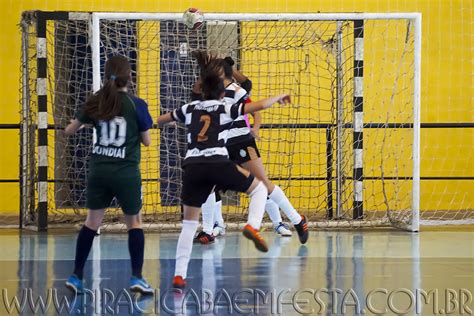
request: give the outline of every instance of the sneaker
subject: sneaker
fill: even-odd
[[[148,284],[144,278],[140,278],[133,276],[132,276],[130,280],[130,286],[129,288],[131,292],[137,292],[142,294],[143,295],[150,295],[154,294],[154,289]]]
[[[297,231],[301,244],[305,244],[308,238],[309,233],[308,228],[308,226],[306,218],[304,215],[301,215],[302,219],[299,224],[296,224],[294,225]]]
[[[290,230],[288,225],[282,222],[278,223],[280,224],[275,225],[275,232],[281,236],[286,237],[290,237],[292,236],[292,232]]]
[[[75,275],[71,275],[65,283],[65,285],[68,289],[77,294],[83,294],[84,292],[84,290],[83,281],[80,279]]]
[[[214,243],[215,239],[215,237],[206,233],[203,231],[202,231],[198,233],[198,234],[194,239],[194,243],[209,244]]]
[[[216,222],[214,225],[213,230],[213,236],[215,237],[220,236],[224,236],[225,234],[225,227],[223,226],[218,226],[220,225]]]
[[[243,230],[243,235],[254,242],[256,248],[260,251],[264,252],[268,252],[268,247],[266,243],[259,233],[259,231],[255,229],[250,225],[246,224]]]
[[[186,286],[186,280],[181,277],[183,276],[175,276],[173,279],[173,284],[172,282],[173,289],[178,290],[183,290]]]

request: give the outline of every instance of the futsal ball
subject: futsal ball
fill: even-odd
[[[204,19],[204,17],[202,13],[199,9],[193,8],[188,8],[183,14],[182,19],[187,28],[193,30],[200,28],[202,26]]]

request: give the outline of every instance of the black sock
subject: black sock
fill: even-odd
[[[138,278],[142,278],[142,270],[144,259],[144,233],[142,228],[138,228],[128,230],[129,239],[128,237],[128,243],[131,261],[132,271],[132,275]]]
[[[75,267],[73,272],[79,279],[83,279],[83,270],[88,256],[93,243],[94,238],[97,232],[83,225],[78,235],[76,245]]]

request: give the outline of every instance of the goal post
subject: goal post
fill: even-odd
[[[89,127],[69,139],[61,135],[64,126],[88,95],[101,87],[104,60],[117,53],[131,59],[133,81],[131,91],[147,101],[153,118],[188,101],[192,84],[197,77],[196,63],[189,52],[199,49],[223,55],[232,54],[238,66],[253,82],[252,99],[263,98],[282,91],[291,92],[294,103],[287,107],[276,107],[264,113],[259,148],[270,179],[282,187],[295,207],[308,216],[313,226],[328,227],[392,226],[411,231],[419,231],[420,209],[420,116],[421,14],[413,13],[205,14],[204,26],[196,31],[186,30],[178,13],[36,12],[27,18],[25,36],[30,35],[29,44],[22,48],[22,85],[23,123],[38,140],[33,144],[25,134],[22,138],[22,152],[31,153],[22,160],[22,171],[28,190],[22,190],[22,220],[25,225],[36,225],[40,230],[59,223],[71,224],[83,219],[87,161],[92,143],[92,132]],[[185,139],[182,125],[152,130],[153,147],[142,150],[143,195],[145,227],[172,227],[179,222],[180,169]],[[223,211],[227,222],[237,227],[244,221],[248,201],[244,195],[226,195]],[[120,211],[115,201],[106,219],[109,224],[116,223]],[[36,76],[36,91],[30,91],[31,81],[27,76]],[[36,67],[31,67],[34,57],[37,61]],[[36,49],[31,43],[34,37]]]

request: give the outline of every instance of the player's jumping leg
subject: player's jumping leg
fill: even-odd
[[[186,285],[186,281],[188,265],[190,258],[192,250],[193,242],[193,238],[197,230],[199,223],[198,224],[200,208],[185,205],[183,206],[184,212],[184,216],[182,228],[178,241],[176,253],[176,257],[175,274],[173,281],[173,288],[178,289],[183,289]]]
[[[244,236],[253,241],[257,249],[263,252],[268,252],[268,247],[266,243],[259,233],[260,228],[264,213],[264,209],[268,193],[267,189],[261,181],[254,179],[252,184],[247,191],[247,194],[249,194],[250,199],[248,219],[247,225],[244,228],[243,232]]]
[[[105,209],[99,209],[97,210],[89,210],[86,220],[79,233],[77,238],[74,270],[72,275],[68,279],[65,284],[67,288],[76,293],[82,294],[84,290],[83,283],[83,273],[84,267],[93,244],[93,240],[96,235],[97,230],[100,226],[104,217]]]
[[[304,216],[299,214],[294,208],[282,190],[276,185],[271,182],[266,175],[261,158],[253,159],[242,164],[242,166],[253,174],[254,176],[263,181],[268,189],[269,194],[268,197],[278,205],[296,228],[300,241],[303,244],[307,242],[308,236],[308,229],[306,219]]]

